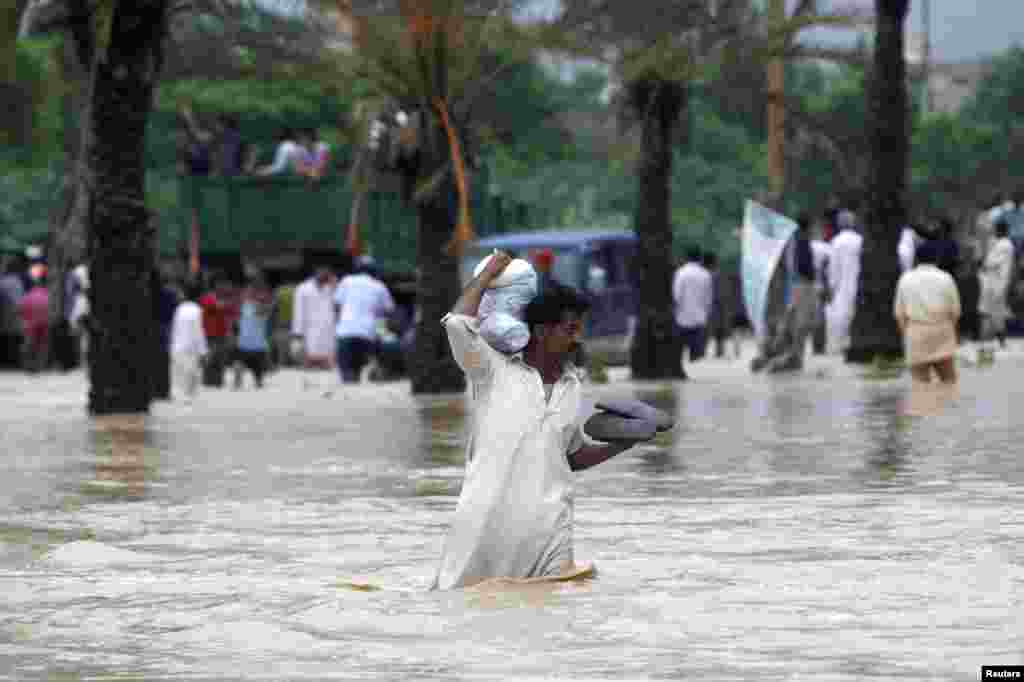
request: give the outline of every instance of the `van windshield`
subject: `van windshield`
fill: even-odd
[[[561,249],[553,248],[555,259],[551,274],[560,283],[574,287],[578,289],[582,287],[581,274],[582,255],[577,249]],[[481,249],[471,249],[462,259],[460,266],[460,278],[463,287],[470,282],[473,276],[473,270],[480,261],[489,254],[491,250]],[[526,253],[519,253],[518,257],[525,257]]]

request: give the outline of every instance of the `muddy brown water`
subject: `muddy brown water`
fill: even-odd
[[[738,372],[679,384],[614,384],[594,390],[648,400],[678,415],[678,429],[579,476],[576,497],[576,554],[597,564],[598,579],[585,583],[493,592],[428,592],[460,484],[467,407],[460,396],[414,401],[401,385],[345,390],[331,398],[299,388],[297,375],[276,374],[265,392],[203,394],[195,406],[158,405],[142,430],[99,430],[83,415],[81,377],[0,378],[0,680],[411,680],[684,679],[753,680],[978,679],[981,664],[1024,664],[1024,429],[1019,415],[1024,365],[1008,359],[989,371],[966,371],[957,395],[912,391],[907,379],[765,378]]]

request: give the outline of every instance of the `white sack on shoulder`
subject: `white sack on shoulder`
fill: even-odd
[[[515,258],[505,269],[500,276],[493,281],[483,295],[478,311],[479,330],[481,335],[490,346],[503,353],[515,353],[524,349],[529,340],[529,328],[522,320],[527,306],[537,295],[539,287],[538,277],[533,267],[529,262]],[[474,277],[480,275],[492,256],[488,256],[477,265],[474,271]]]

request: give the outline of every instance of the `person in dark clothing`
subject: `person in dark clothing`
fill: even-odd
[[[770,372],[784,372],[802,370],[807,341],[813,330],[815,319],[818,293],[815,288],[815,270],[809,234],[811,222],[809,215],[803,214],[797,220],[798,228],[790,247],[791,251],[789,263],[793,277],[789,302],[773,347],[765,349],[762,357],[751,366],[756,370],[763,368]]]
[[[939,220],[934,240],[938,253],[938,267],[955,278],[960,262],[960,248],[954,237],[954,227],[952,221],[946,217]]]
[[[712,304],[708,327],[709,335],[714,339],[715,345],[714,354],[717,359],[725,356],[725,347],[729,332],[728,318],[729,314],[726,303],[726,293],[724,289],[722,276],[719,270],[717,254],[711,252],[705,252],[702,259],[705,269],[711,274],[712,282]]]
[[[153,378],[152,395],[154,400],[171,400],[170,353],[171,329],[175,312],[178,302],[176,293],[158,270],[154,269],[152,273],[150,282],[154,319],[157,325],[158,334],[155,364]]]
[[[978,277],[978,269],[976,264],[964,259],[961,263],[955,278],[961,302],[961,315],[958,321],[958,335],[961,341],[965,339],[979,341],[981,337],[981,319],[978,307],[980,299],[981,289]]]
[[[21,363],[22,327],[18,306],[25,291],[21,276],[24,267],[17,257],[7,255],[3,260],[0,277],[0,367],[9,368],[19,367]]]
[[[212,174],[213,168],[213,134],[203,128],[199,123],[190,106],[184,106],[180,109],[181,120],[185,134],[185,145],[183,151],[185,174],[192,177],[206,177]]]
[[[246,147],[239,128],[239,121],[237,116],[233,114],[221,114],[218,118],[218,123],[217,168],[218,174],[224,177],[233,177],[241,175],[244,171]]]

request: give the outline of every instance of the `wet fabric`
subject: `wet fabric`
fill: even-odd
[[[905,360],[910,366],[934,362],[954,355],[958,348],[956,326],[961,313],[961,304],[955,281],[949,274],[931,264],[923,264],[902,275],[898,283],[894,306],[894,316],[905,321],[904,336]]]
[[[572,537],[574,476],[567,457],[588,442],[581,432],[584,419],[590,416],[583,406],[581,374],[572,366],[567,367],[547,400],[539,371],[525,363],[521,354],[505,355],[490,347],[480,334],[476,319],[450,313],[443,320],[454,357],[469,379],[474,412],[468,443],[465,480],[445,543],[434,588],[447,589],[465,586],[489,577],[521,578],[557,575],[573,561]]]

